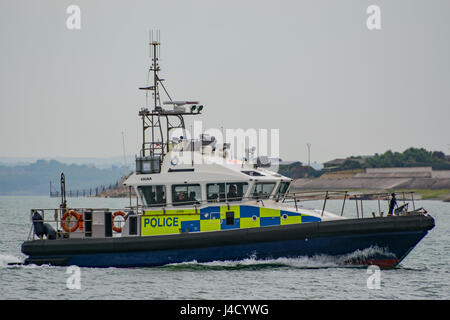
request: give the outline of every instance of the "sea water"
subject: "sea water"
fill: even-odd
[[[282,299],[450,299],[450,203],[427,200],[416,201],[415,208],[424,207],[435,219],[436,226],[429,233],[395,269],[381,270],[377,273],[378,285],[373,286],[374,270],[366,267],[349,266],[342,263],[342,259],[326,256],[272,259],[259,261],[251,257],[238,261],[217,261],[206,263],[189,262],[150,268],[79,268],[77,285],[71,282],[75,274],[68,267],[7,265],[13,262],[22,262],[25,258],[20,249],[22,242],[27,239],[30,231],[30,208],[55,208],[59,206],[57,198],[30,196],[1,196],[0,201],[0,299]],[[130,205],[127,199],[73,198],[68,198],[69,207],[84,207],[119,208]],[[364,201],[363,216],[371,216],[371,212],[378,212],[378,201]],[[340,214],[343,201],[331,200],[326,203],[326,210]],[[343,216],[356,217],[356,202],[347,201]],[[302,202],[305,207],[322,209],[323,201]],[[388,203],[381,203],[381,210],[386,212]]]

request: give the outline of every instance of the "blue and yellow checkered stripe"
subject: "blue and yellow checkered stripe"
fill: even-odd
[[[153,235],[191,232],[216,231],[233,229],[262,227],[321,221],[321,219],[316,217],[305,215],[295,212],[276,209],[245,205],[243,206],[238,205],[236,206],[209,206],[196,211],[195,209],[181,210],[170,210],[146,211],[142,218],[142,236]],[[233,218],[227,220],[227,214]]]

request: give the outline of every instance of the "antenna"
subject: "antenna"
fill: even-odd
[[[159,41],[160,35],[160,31],[156,30],[154,36],[154,32],[152,29],[151,34],[151,40],[150,44],[151,48],[151,52],[152,64],[149,71],[153,71],[153,90],[154,106],[155,110],[157,109],[159,100],[159,96],[158,83],[159,80],[157,72],[160,71],[158,61],[158,55],[160,43]]]

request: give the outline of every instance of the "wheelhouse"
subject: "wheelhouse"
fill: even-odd
[[[144,183],[135,185],[131,182],[127,183],[135,187],[141,204],[145,207],[153,208],[160,207],[177,207],[181,206],[188,207],[212,204],[217,203],[226,203],[231,202],[235,203],[256,200],[269,200],[280,201],[285,197],[289,190],[291,180],[287,178],[283,179],[250,179],[245,181],[236,179],[232,180],[215,179],[207,181],[203,181],[194,178],[181,182],[177,182],[161,184],[156,182]]]

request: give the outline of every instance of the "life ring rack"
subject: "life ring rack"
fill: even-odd
[[[75,232],[78,228],[83,229],[83,216],[75,211],[73,210],[67,210],[63,215],[61,219],[61,225],[65,232],[71,232],[69,233]],[[77,222],[75,224],[72,228],[69,228],[67,218],[68,218],[71,217],[75,218]]]
[[[122,227],[119,227],[115,226],[114,222],[114,218],[118,216],[122,216],[125,221],[126,219],[126,214],[122,211],[117,211],[112,214],[112,228],[115,232],[120,233],[122,232]]]

